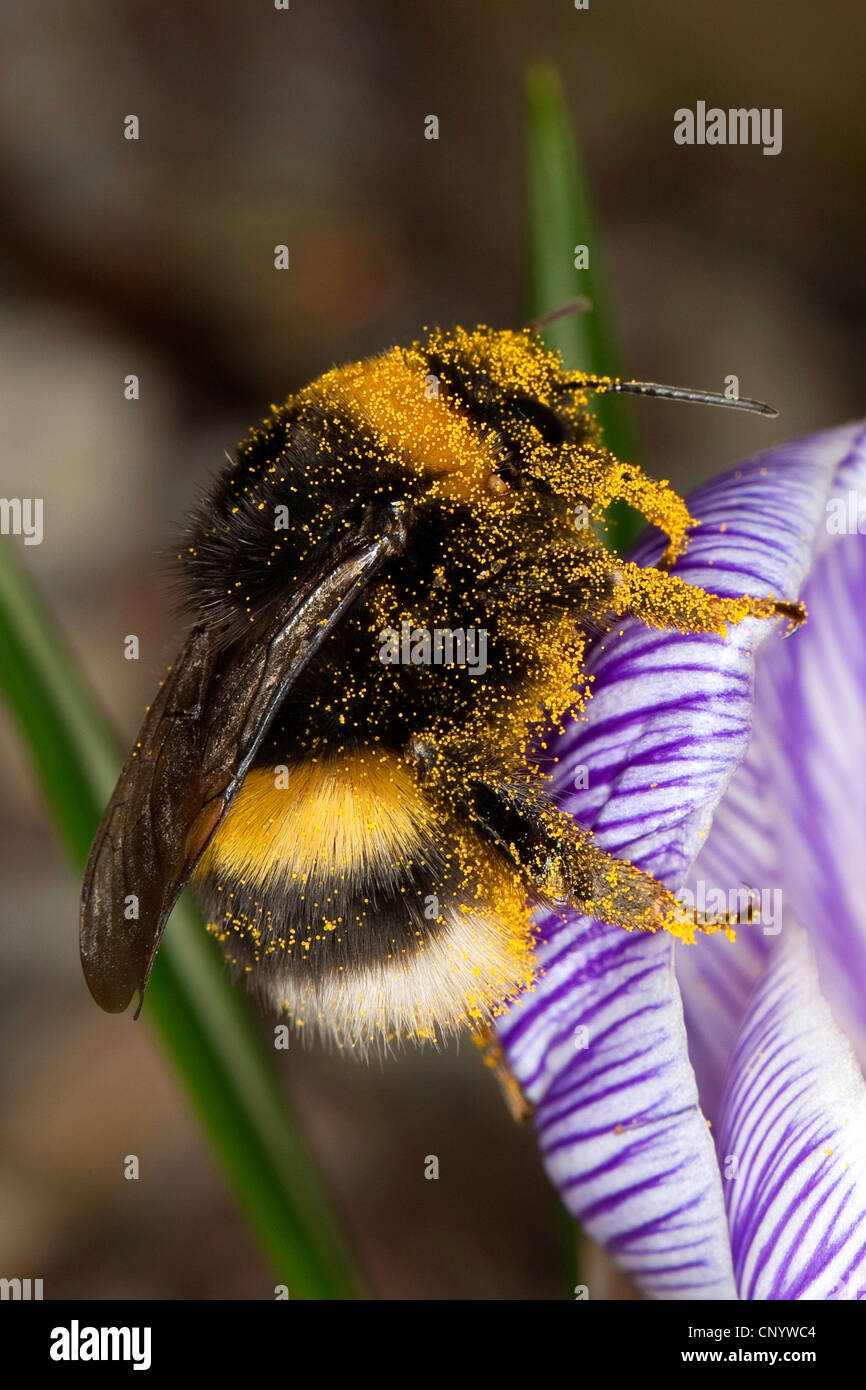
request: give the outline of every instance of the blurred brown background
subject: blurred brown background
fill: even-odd
[[[45,543],[21,552],[57,614],[102,702],[127,740],[181,634],[164,565],[187,509],[248,426],[275,401],[328,366],[412,337],[423,322],[522,323],[521,82],[528,63],[552,56],[559,65],[594,189],[625,371],[639,377],[721,389],[725,374],[782,409],[778,422],[643,401],[634,407],[644,465],[684,488],[757,448],[862,411],[863,20],[854,1],[595,0],[581,13],[569,1],[471,0],[463,4],[293,0],[287,13],[265,0],[21,0],[2,6],[0,129],[2,495],[45,498]],[[0,1276],[44,1277],[46,1297],[271,1297],[274,1280],[241,1223],[146,1024],[101,1015],[88,997],[76,962],[76,884],[60,854],[6,716],[0,720],[2,967],[0,974]],[[568,1298],[559,1255],[556,1210],[528,1135],[515,1130],[471,1045],[365,1067],[318,1049],[278,1055],[378,1298]],[[784,108],[784,151],[774,159],[753,148],[680,148],[673,143],[673,111],[696,103]],[[121,1179],[124,1154],[140,1155],[142,1181]],[[122,659],[124,634],[140,634],[141,661]],[[123,139],[123,118],[135,112],[142,126],[138,143]],[[291,247],[291,271],[273,270],[274,244]],[[439,1154],[440,1182],[423,1180],[425,1154]],[[123,400],[126,374],[140,375],[141,400]],[[440,116],[439,142],[423,139],[424,116]],[[597,1271],[592,1296],[618,1291]]]

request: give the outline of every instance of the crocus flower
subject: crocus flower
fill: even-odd
[[[701,522],[675,572],[715,592],[804,599],[809,622],[784,641],[784,625],[748,620],[722,638],[653,631],[630,619],[595,645],[590,666],[596,680],[585,722],[571,724],[557,739],[554,778],[561,804],[611,851],[711,905],[752,889],[758,921],[687,946],[666,935],[630,933],[577,916],[539,918],[541,978],[499,1026],[506,1055],[531,1104],[545,1166],[569,1209],[649,1297],[672,1299],[866,1299],[866,767],[866,427],[853,425],[766,452],[693,494],[689,509]],[[640,563],[656,563],[664,543],[653,534],[638,549]]]

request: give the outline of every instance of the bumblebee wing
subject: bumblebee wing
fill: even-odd
[[[233,800],[278,705],[316,650],[390,555],[398,553],[406,543],[403,516],[392,511],[374,529],[368,521],[341,544],[339,554],[321,566],[306,585],[258,623],[244,642],[224,651],[215,632],[206,623],[195,627],[148,711],[134,747],[125,764],[92,845],[81,894],[80,951],[86,982],[96,1002],[108,1012],[124,1011],[136,990],[142,998],[165,923],[182,889]]]

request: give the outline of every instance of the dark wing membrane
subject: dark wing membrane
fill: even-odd
[[[403,549],[406,537],[404,513],[392,508],[374,524],[369,518],[302,590],[289,597],[241,643],[225,652],[207,624],[195,627],[149,709],[135,745],[124,766],[92,846],[81,894],[80,949],[86,981],[95,1001],[110,1013],[124,1010],[137,990],[142,998],[164,925],[183,887],[232,802],[277,707],[308,661],[387,558]]]

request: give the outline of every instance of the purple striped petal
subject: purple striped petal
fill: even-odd
[[[866,1061],[866,535],[845,536],[818,558],[807,592],[812,622],[804,643],[787,643],[785,652],[774,654],[761,685],[759,736],[770,758],[769,778],[778,847],[779,870],[786,901],[810,927],[826,993]],[[862,498],[866,516],[866,451],[863,453]]]
[[[566,1205],[651,1297],[730,1299],[735,1296],[719,1174],[709,1129],[699,1110],[694,1077],[688,1061],[681,1007],[674,976],[671,937],[638,938],[585,919],[571,922],[552,937],[544,953],[545,973],[536,992],[516,1007],[500,1031],[512,1065],[535,1109],[543,1160]]]
[[[825,523],[840,502],[856,516],[858,498],[866,518],[866,429],[836,431],[842,445],[832,490],[821,511],[812,569],[803,592],[810,620],[792,641],[765,643],[756,661],[754,736],[743,765],[736,772],[715,817],[711,833],[688,878],[728,890],[744,882],[768,894],[780,889],[784,906],[809,923],[826,992],[861,1055],[866,1060],[866,887],[862,846],[866,821],[866,535],[829,535]],[[689,1042],[705,1113],[715,1122],[730,1053],[751,991],[764,968],[777,936],[757,927],[739,931],[736,946],[721,938],[705,942],[699,950],[677,950],[677,968],[684,999]]]
[[[720,1177],[688,1058],[670,940],[633,936],[573,917],[566,925],[549,916],[540,921],[542,977],[499,1028],[511,1066],[536,1108],[536,1123],[546,1166],[569,1208],[651,1296],[730,1298],[732,1286]],[[723,639],[654,632],[628,619],[619,635],[597,644],[589,662],[596,681],[586,723],[573,725],[557,742],[555,782],[562,806],[595,831],[603,848],[639,863],[676,890],[709,829],[715,809],[748,745],[751,724],[752,650],[773,631],[772,625],[749,619]],[[851,429],[769,452],[698,493],[691,505],[702,524],[676,572],[719,593],[795,596],[806,572],[840,455],[851,446]],[[651,538],[638,557],[646,563],[658,559],[662,544]],[[571,788],[576,764],[589,769],[586,789]]]
[[[746,1014],[735,1052],[723,1101],[720,1142],[735,1268],[740,1298],[767,1300],[866,1298],[866,1087],[858,1064],[821,993],[814,958],[805,932],[792,921],[788,925]]]
[[[702,1109],[714,1128],[718,1122],[723,1085],[748,1000],[764,969],[776,935],[767,933],[762,925],[739,927],[735,943],[722,934],[699,941],[695,947],[676,946],[676,968],[683,999],[690,1055],[696,1073]],[[742,884],[757,891],[772,892],[779,882],[772,807],[768,797],[760,743],[753,740],[743,765],[735,772],[715,816],[712,829],[686,881],[698,899],[701,884],[705,896],[718,889],[726,896]]]

